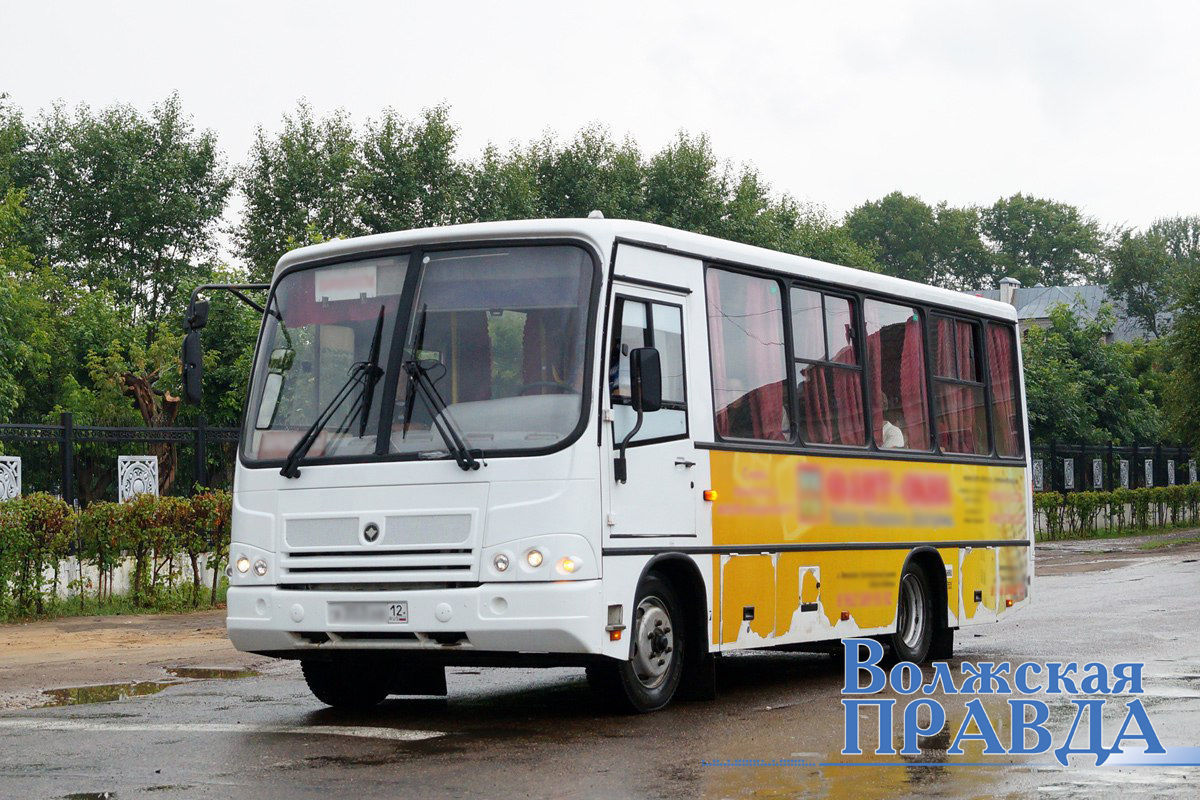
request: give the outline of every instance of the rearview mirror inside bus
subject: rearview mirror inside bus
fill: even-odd
[[[200,341],[200,334],[198,329],[192,329],[185,336],[182,348],[182,365],[185,401],[190,404],[199,404],[202,396],[202,351]]]
[[[650,347],[634,348],[630,353],[631,397],[631,405],[635,411],[649,413],[661,409],[662,379],[659,353],[656,348]]]
[[[295,350],[288,348],[276,348],[271,353],[268,363],[268,372],[265,380],[262,400],[256,422],[256,429],[263,430],[269,429],[272,425],[283,387],[286,373],[291,369],[295,356]]]

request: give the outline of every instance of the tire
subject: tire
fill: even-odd
[[[922,663],[928,659],[936,625],[933,606],[933,595],[926,573],[918,566],[909,562],[901,574],[897,608],[896,631],[889,637],[894,660]]]
[[[375,659],[340,658],[332,660],[303,659],[301,663],[303,675],[310,690],[316,698],[327,705],[340,710],[363,710],[376,706],[387,697],[393,676],[386,663]]]
[[[671,585],[661,577],[652,573],[643,579],[638,588],[630,628],[632,659],[620,661],[614,660],[589,666],[587,670],[588,681],[593,688],[610,697],[624,710],[635,713],[646,713],[661,709],[670,703],[680,685],[686,649],[683,609]]]

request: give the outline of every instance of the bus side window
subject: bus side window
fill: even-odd
[[[645,415],[642,428],[632,442],[683,437],[687,432],[682,330],[682,309],[677,306],[643,301],[619,296],[614,314],[613,335],[609,359],[609,385],[614,418],[614,439],[619,442],[632,428],[637,417],[630,406],[630,388],[629,353],[637,347],[655,347],[659,352],[663,378],[662,409]]]
[[[1012,325],[989,323],[987,327],[987,337],[989,378],[992,394],[992,420],[996,453],[1001,456],[1015,457],[1023,454],[1023,433],[1020,404],[1017,392],[1018,382],[1016,363],[1017,346]]]
[[[864,304],[869,386],[872,400],[872,426],[876,444],[883,449],[931,450],[931,445],[921,316],[913,307],[867,299]]]

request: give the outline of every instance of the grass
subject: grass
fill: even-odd
[[[74,596],[67,598],[49,598],[45,601],[43,613],[28,613],[0,604],[0,623],[12,623],[80,616],[107,616],[174,613],[182,613],[224,607],[229,582],[223,577],[218,587],[216,604],[210,603],[211,586],[204,586],[200,591],[198,605],[192,606],[192,588],[189,583],[171,588],[159,587],[152,599],[144,605],[135,605],[131,594],[120,594],[99,599],[93,596]]]
[[[1153,526],[1141,528],[1098,529],[1090,533],[1065,534],[1049,538],[1044,530],[1036,533],[1036,543],[1071,541],[1080,541],[1124,538],[1163,534],[1197,528],[1193,523],[1180,523],[1169,525]]]
[[[1200,536],[1192,536],[1172,539],[1162,539],[1144,543],[1138,546],[1140,550],[1155,550],[1170,547],[1191,544],[1200,544]]]

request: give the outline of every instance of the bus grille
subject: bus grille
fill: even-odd
[[[472,581],[475,577],[475,559],[473,550],[469,548],[389,550],[385,549],[332,550],[293,552],[283,555],[281,563],[282,583],[357,584],[438,583]]]

